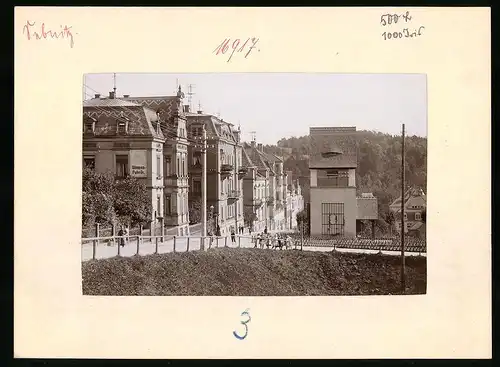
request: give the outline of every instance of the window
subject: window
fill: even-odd
[[[171,174],[171,158],[168,156],[166,156],[165,159],[165,176],[170,176]]]
[[[116,176],[119,178],[124,178],[128,176],[129,175],[128,168],[129,170],[128,159],[128,155],[116,155]]]
[[[118,120],[117,125],[117,133],[120,134],[127,134],[128,132],[128,121],[120,120]]]
[[[344,235],[344,227],[345,223],[344,212],[344,203],[322,203],[322,235]]]
[[[179,176],[180,176],[180,157],[177,157],[176,175]]]
[[[416,213],[415,214],[415,220],[421,221],[419,220],[423,219],[421,218],[421,214],[422,213],[418,212]]]
[[[157,178],[161,178],[161,156],[159,155],[157,155]]]
[[[87,168],[91,169],[95,169],[95,157],[84,157],[84,167]]]
[[[159,194],[157,197],[157,208],[156,212],[158,213],[162,213],[161,208],[161,197]]]
[[[169,195],[165,195],[165,202],[164,207],[166,216],[171,214],[171,196]]]
[[[193,192],[197,193],[201,193],[201,181],[193,181]]]
[[[404,212],[404,220],[407,220],[407,212]]]

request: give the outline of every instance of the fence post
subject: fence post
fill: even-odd
[[[158,254],[158,237],[155,237],[155,254]],[[156,233],[155,234],[156,236]]]
[[[173,251],[175,254],[176,250],[176,237],[174,234],[173,239]]]
[[[224,247],[227,247],[227,238],[229,237],[225,236]]]
[[[117,250],[117,256],[121,256],[121,247],[120,243],[118,243]]]
[[[164,218],[162,217],[160,218],[161,230],[161,242],[165,242],[165,233],[164,222]]]
[[[242,247],[241,246],[241,236],[238,236],[238,248]]]
[[[189,251],[190,238],[188,235],[187,240],[187,247],[186,252],[190,252]]]
[[[99,223],[95,223],[95,236],[97,239],[93,241],[93,258],[95,261],[96,257],[96,250],[99,240],[98,241],[99,235]]]
[[[116,244],[116,238],[115,240],[116,232],[116,224],[115,221],[112,225],[112,232],[111,234],[113,238],[112,241],[114,247]]]
[[[137,238],[137,249],[136,254],[139,255],[140,245],[140,235],[138,235]]]
[[[204,243],[205,237],[201,236],[203,237],[200,237],[200,250],[203,251],[204,251]]]

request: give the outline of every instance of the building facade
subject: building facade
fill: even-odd
[[[229,234],[234,230],[237,234],[239,226],[244,226],[243,215],[243,178],[247,172],[247,168],[243,166],[242,147],[240,140],[240,131],[232,124],[210,114],[206,114],[200,110],[195,113],[189,112],[189,107],[185,105],[184,110],[187,117],[187,128],[189,140],[200,141],[200,144],[189,148],[188,153],[188,158],[190,174],[191,200],[201,200],[201,184],[202,170],[201,149],[203,130],[206,132],[207,144],[206,158],[207,164],[207,212],[215,218],[216,234],[225,235]]]
[[[286,196],[285,217],[287,222],[286,229],[293,230],[297,230],[297,224],[296,215],[304,209],[304,199],[302,196],[301,188],[298,179],[293,181],[293,175],[291,171],[287,171],[286,174]]]
[[[426,230],[425,232],[426,227],[423,215],[426,210],[426,196],[422,189],[412,187],[405,192],[404,217],[405,233],[420,238],[425,238]],[[395,223],[394,223],[396,231],[400,232],[401,226],[401,197],[399,197],[388,207],[394,214]]]
[[[141,105],[155,112],[158,117],[159,125],[165,140],[163,148],[163,156],[161,162],[157,164],[163,168],[163,175],[157,178],[163,181],[164,193],[162,210],[158,212],[158,216],[162,215],[165,220],[165,227],[170,228],[177,228],[177,235],[182,236],[189,235],[189,208],[188,204],[189,186],[188,154],[187,125],[187,117],[183,107],[184,95],[180,86],[175,96],[132,97],[128,95],[124,95],[121,100]]]
[[[252,232],[262,232],[266,227],[268,222],[266,205],[269,194],[269,184],[268,186],[269,173],[263,162],[258,166],[250,159],[248,152],[249,148],[248,144],[244,144],[243,155],[243,164],[249,168],[243,179],[244,213],[245,218],[246,216],[246,224]]]
[[[103,98],[98,94],[92,99],[83,101],[83,165],[101,172],[112,171],[118,180],[131,176],[143,182],[148,189],[151,202],[151,213],[150,220],[155,221],[163,209],[163,201],[164,183],[162,179],[163,173],[161,162],[165,138],[161,129],[159,116],[156,111],[140,104],[115,98],[114,92],[110,92],[109,97]]]
[[[356,188],[357,144],[355,127],[310,127],[310,138],[315,141],[318,151],[311,157],[309,166],[310,170],[310,229],[311,235],[326,235],[350,237],[356,236],[356,225],[357,211]]]

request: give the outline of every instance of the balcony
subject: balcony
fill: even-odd
[[[240,178],[244,176],[248,173],[248,168],[246,167],[240,167],[238,170],[238,174]]]
[[[229,164],[222,164],[220,169],[221,175],[225,177],[230,176],[234,169],[233,165]]]
[[[263,200],[259,198],[255,198],[253,201],[253,206],[258,207],[262,206],[263,204]]]
[[[239,199],[240,197],[241,191],[239,190],[229,190],[227,196],[228,200],[229,200],[233,202]]]

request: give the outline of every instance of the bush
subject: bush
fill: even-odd
[[[88,168],[84,168],[82,178],[82,223],[84,228],[92,227],[94,223],[98,223],[102,225],[115,223],[118,220],[123,223],[134,225],[148,221],[151,213],[151,202],[148,190],[144,184],[135,178],[129,177],[122,180],[115,180],[113,173],[109,172],[100,173]]]

